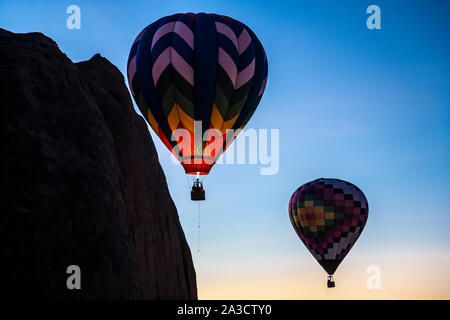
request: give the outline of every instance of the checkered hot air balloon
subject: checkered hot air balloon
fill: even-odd
[[[263,94],[267,78],[268,68],[266,55],[262,45],[250,28],[238,21],[226,16],[201,13],[176,14],[159,19],[145,28],[137,37],[132,46],[128,61],[128,81],[133,96],[142,114],[156,134],[181,163],[187,174],[208,174],[215,162],[237,135],[240,129],[244,127],[254,112]]]
[[[291,222],[299,237],[308,249],[328,274],[328,287],[334,287],[332,276],[342,261],[355,243],[362,232],[366,223],[369,209],[367,199],[361,190],[351,183],[337,179],[327,179],[321,178],[305,184],[298,188],[291,197],[289,204],[289,215]]]

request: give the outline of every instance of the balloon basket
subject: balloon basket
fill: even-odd
[[[205,200],[205,191],[203,188],[202,182],[200,182],[198,178],[195,181],[191,191],[191,200],[194,201],[201,201]]]
[[[329,275],[327,281],[327,287],[329,288],[333,288],[335,287],[335,283],[332,275]]]

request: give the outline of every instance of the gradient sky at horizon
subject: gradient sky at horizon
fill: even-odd
[[[16,1],[0,0],[0,27],[15,32],[42,32],[57,42],[61,50],[74,62],[86,60],[98,53],[107,58],[125,75],[129,49],[134,39],[143,28],[160,17],[179,12],[212,12],[231,16],[248,25],[260,39],[267,53],[269,64],[268,84],[260,105],[246,128],[280,129],[280,171],[274,176],[260,176],[260,165],[216,165],[205,180],[207,199],[201,206],[200,253],[198,247],[197,218],[198,204],[190,201],[187,181],[182,167],[173,164],[167,151],[152,131],[153,138],[195,262],[200,298],[247,299],[345,299],[349,298],[388,299],[450,299],[450,98],[450,1],[240,1],[236,0],[170,1],[137,1],[132,4],[122,1]],[[290,196],[301,184],[320,177],[342,178],[359,186],[365,193],[370,205],[369,219],[362,236],[336,272],[337,287],[331,291],[325,288],[326,274],[297,237],[289,221],[287,207]],[[81,30],[68,30],[66,8],[72,4],[81,6]],[[375,3],[381,8],[381,30],[368,30],[366,8]],[[382,289],[367,290],[368,265],[380,266]]]

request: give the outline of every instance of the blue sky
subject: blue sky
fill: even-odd
[[[446,1],[188,1],[137,1],[133,4],[120,1],[17,1],[1,0],[0,5],[0,27],[16,32],[40,31],[55,40],[63,52],[75,62],[85,60],[98,53],[106,57],[125,74],[129,49],[136,35],[146,26],[160,17],[178,12],[212,12],[231,16],[250,26],[265,47],[269,63],[268,85],[260,105],[247,128],[280,129],[280,168],[277,175],[261,176],[259,165],[216,165],[206,179],[207,201],[201,204],[200,253],[197,253],[197,203],[190,202],[187,182],[182,168],[173,164],[167,151],[152,131],[153,137],[196,264],[200,298],[267,298],[326,298],[323,288],[325,274],[297,238],[288,218],[287,205],[294,190],[302,184],[319,177],[335,177],[353,182],[365,192],[370,205],[369,220],[361,237],[335,276],[348,287],[335,290],[334,298],[353,297],[349,291],[371,298],[450,297],[450,289],[441,286],[442,278],[431,278],[450,267],[450,76],[450,2]],[[365,288],[366,266],[379,264],[386,280],[382,291],[370,292]],[[66,7],[76,3],[81,9],[81,30],[66,29]],[[381,30],[368,30],[366,9],[371,3],[381,7]],[[407,284],[411,276],[423,280],[423,288],[412,293]]]

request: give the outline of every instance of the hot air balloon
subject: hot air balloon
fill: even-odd
[[[127,64],[128,82],[134,99],[142,114],[159,138],[181,163],[187,174],[197,174],[197,179],[192,189],[192,200],[204,200],[204,191],[198,175],[207,175],[216,161],[246,124],[256,109],[264,91],[267,79],[268,68],[266,55],[262,45],[251,29],[242,23],[229,17],[215,14],[195,13],[185,13],[164,17],[147,26],[137,37],[132,45]]]
[[[300,239],[315,258],[328,274],[328,287],[335,287],[333,275],[338,267],[355,243],[362,232],[366,223],[369,209],[367,199],[361,190],[354,185],[343,180],[335,179],[321,178],[305,184],[298,188],[291,197],[289,204],[289,216],[292,224]]]

